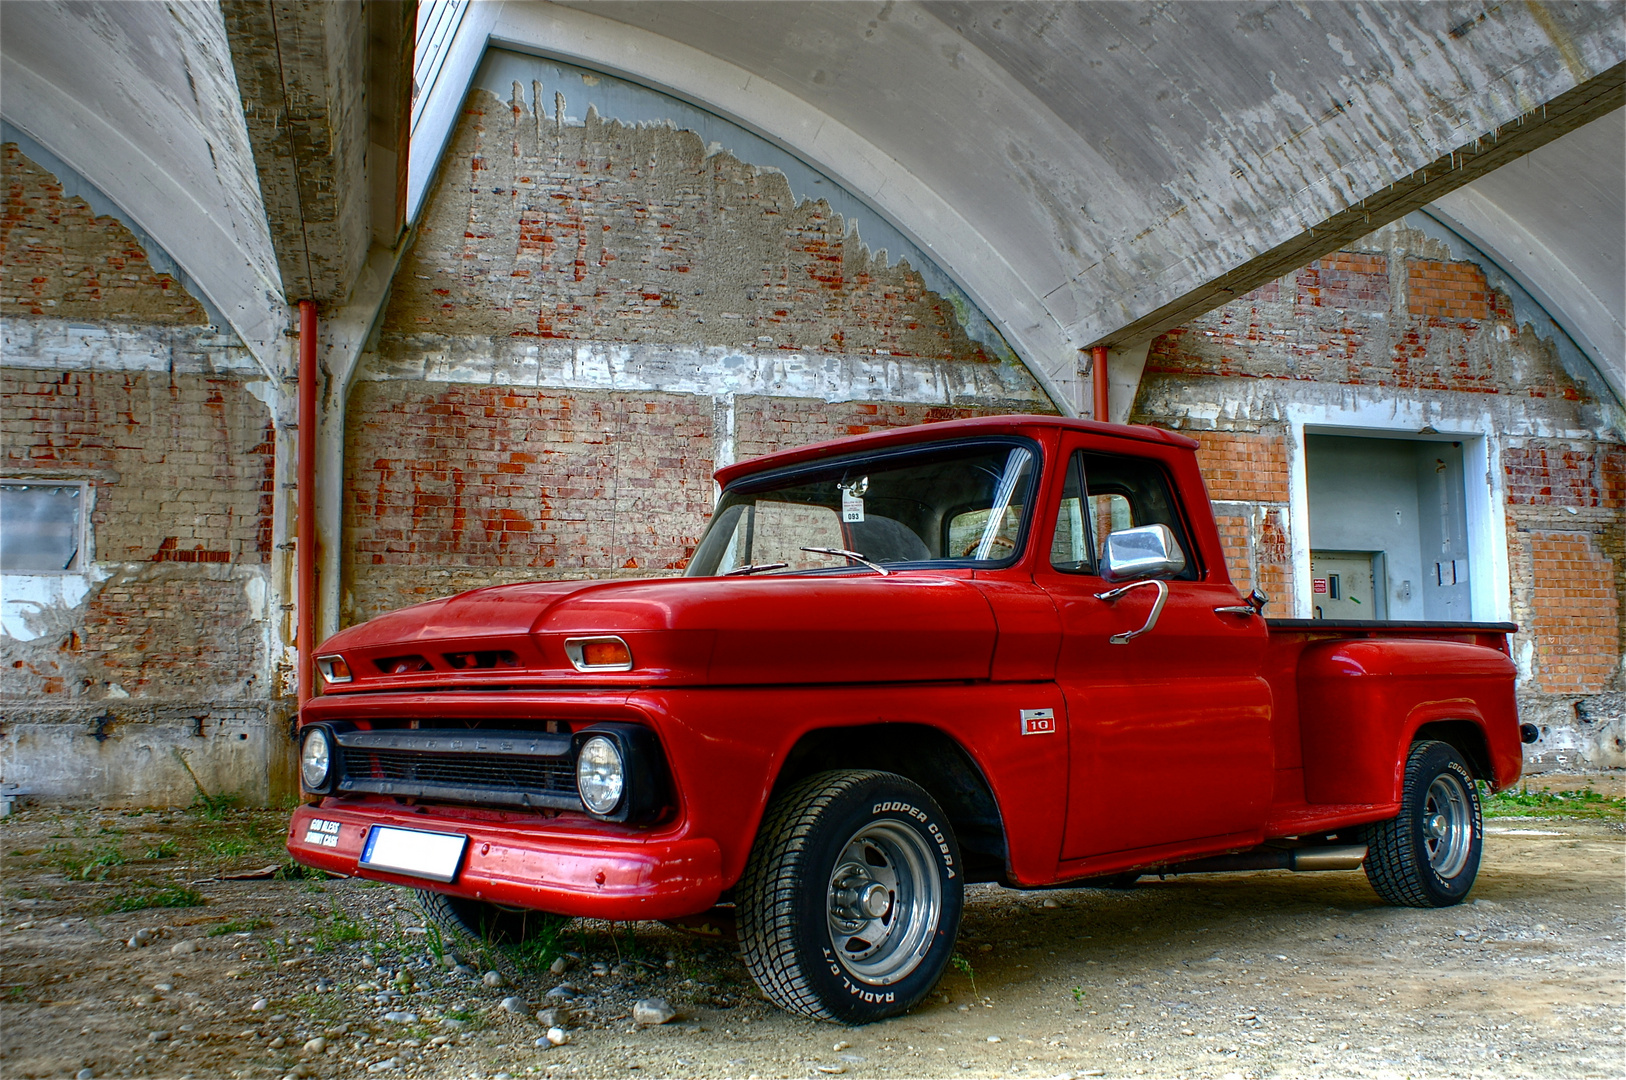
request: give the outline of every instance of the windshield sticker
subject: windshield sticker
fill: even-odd
[[[842,523],[861,523],[865,521],[865,514],[863,497],[869,486],[868,477],[864,477],[841,486],[842,502]]]

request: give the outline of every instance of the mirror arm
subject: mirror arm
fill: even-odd
[[[1158,593],[1146,623],[1138,630],[1113,635],[1108,639],[1111,644],[1121,645],[1154,629],[1168,597],[1169,592],[1167,583],[1161,580],[1139,580],[1111,590],[1094,594],[1097,599],[1111,602],[1134,589],[1146,586],[1155,587]]]

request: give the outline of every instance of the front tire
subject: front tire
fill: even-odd
[[[426,918],[438,928],[447,943],[463,948],[507,947],[539,942],[550,943],[570,921],[569,917],[536,910],[507,908],[487,902],[420,889],[416,890],[420,907]]]
[[[1458,904],[1467,896],[1476,878],[1483,847],[1482,814],[1476,784],[1465,761],[1451,745],[1437,741],[1421,741],[1413,745],[1406,761],[1400,813],[1394,818],[1369,827],[1365,870],[1372,887],[1385,901],[1399,906],[1442,907]]]
[[[945,814],[924,788],[896,774],[868,770],[819,773],[795,785],[773,804],[764,820],[736,894],[741,952],[748,971],[769,998],[786,1010],[822,1020],[862,1025],[904,1012],[919,1002],[937,983],[953,952],[963,906],[963,869],[957,842]]]

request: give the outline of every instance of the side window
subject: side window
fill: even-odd
[[[1168,526],[1187,557],[1187,567],[1178,579],[1195,581],[1200,571],[1165,472],[1157,462],[1147,459],[1078,451],[1072,456],[1060,506],[1052,550],[1052,564],[1060,571],[1094,574],[1101,546],[1114,531],[1158,523]]]

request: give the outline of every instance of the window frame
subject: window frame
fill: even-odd
[[[888,461],[919,455],[999,445],[1010,449],[1023,448],[1031,454],[1026,500],[1018,527],[1018,541],[1014,551],[999,559],[973,560],[942,558],[887,564],[894,573],[899,569],[965,569],[979,571],[1006,569],[1020,562],[1033,538],[1037,522],[1036,507],[1041,500],[1049,455],[1039,441],[1022,434],[999,434],[970,438],[961,437],[907,443],[825,457],[739,477],[718,493],[717,507],[729,493],[747,495],[862,462],[868,463]],[[855,567],[847,566],[794,572],[798,575],[851,573]],[[792,576],[788,570],[762,576]],[[706,532],[712,527],[709,519]]]
[[[7,576],[46,576],[84,574],[93,561],[91,515],[96,484],[88,480],[50,476],[33,477],[15,474],[0,474],[0,486],[77,488],[79,492],[76,544],[73,560],[69,566],[58,569],[13,569],[0,564],[0,574]]]
[[[1166,580],[1172,582],[1200,582],[1206,579],[1206,567],[1197,546],[1188,509],[1167,462],[1154,455],[1142,455],[1075,445],[1066,451],[1066,471],[1077,468],[1082,502],[1087,506],[1090,495],[1089,474],[1082,459],[1086,456],[1113,457],[1146,463],[1156,470],[1163,484],[1179,528],[1173,530],[1186,560],[1186,568],[1181,575]],[[1100,577],[1101,548],[1092,514],[1086,511],[1083,516],[1090,561],[1090,569],[1058,567],[1051,559],[1064,499],[1058,495],[1051,524],[1050,551],[1043,557],[1050,571],[1071,576]],[[1066,491],[1067,475],[1064,471],[1058,492]]]

